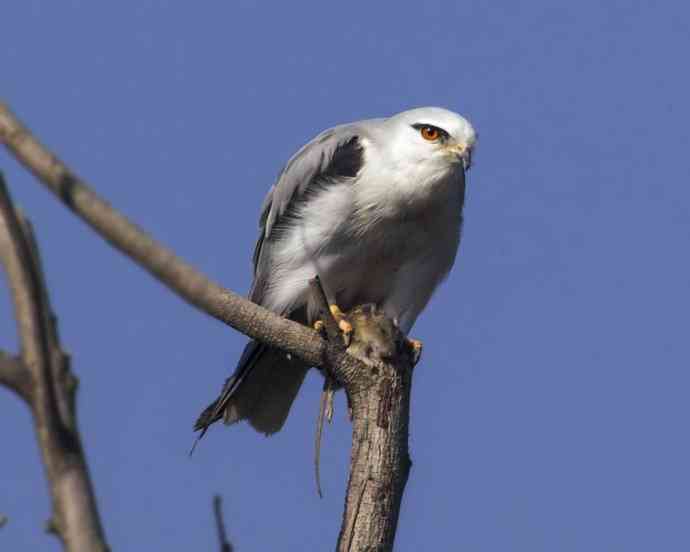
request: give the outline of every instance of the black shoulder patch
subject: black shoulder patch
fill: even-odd
[[[327,178],[344,177],[355,177],[361,169],[364,161],[363,154],[363,147],[358,137],[356,136],[338,145],[328,166],[322,175]]]
[[[270,205],[262,212],[261,231],[255,249],[253,257],[254,271],[255,278],[250,295],[251,300],[260,303],[264,292],[263,287],[267,273],[261,279],[259,273],[264,271],[259,269],[263,249],[281,238],[299,216],[304,205],[311,198],[337,182],[339,179],[356,177],[364,164],[363,146],[358,136],[354,136],[337,145],[326,165],[323,153],[321,159],[320,169],[310,175],[308,180],[303,183],[301,192],[293,196],[284,210],[274,221],[269,236],[264,235],[263,227]],[[281,174],[285,173],[290,167],[290,163],[295,163],[294,157]]]

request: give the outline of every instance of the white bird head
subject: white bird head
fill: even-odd
[[[476,131],[466,119],[454,112],[439,107],[424,107],[403,112],[386,119],[374,121],[367,125],[368,137],[366,141],[364,170],[367,184],[358,191],[358,203],[371,210],[376,206],[380,209],[385,207],[392,212],[404,205],[415,205],[421,208],[429,201],[443,201],[457,193],[458,183],[464,184],[464,173],[471,166],[471,155],[477,139]]]
[[[393,148],[400,155],[414,160],[419,163],[427,163],[441,167],[461,163],[465,170],[470,168],[472,151],[476,143],[476,133],[470,122],[456,113],[442,108],[434,107],[423,107],[402,112],[386,120],[385,126],[394,131],[389,134]]]

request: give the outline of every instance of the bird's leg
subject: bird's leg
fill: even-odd
[[[407,349],[411,355],[412,365],[415,366],[419,362],[423,348],[423,342],[419,340],[414,339],[407,337],[404,338],[404,343]],[[399,320],[394,317],[393,322],[396,328],[399,328]]]
[[[341,312],[337,305],[330,305],[330,309],[340,331],[341,331],[345,347],[348,347],[350,343],[353,330],[351,323],[347,319],[345,314]],[[313,324],[314,329],[323,336],[325,336],[325,323],[321,320],[316,320]],[[333,309],[337,309],[336,313]]]
[[[346,315],[342,311],[337,304],[331,303],[329,306],[329,310],[339,329],[342,335],[343,341],[346,348],[350,345],[353,329],[352,323],[348,319]],[[326,331],[325,325],[323,320],[319,319],[313,322],[313,328],[323,336],[325,335]]]
[[[353,326],[347,318],[346,316],[336,304],[330,304],[329,307],[330,311],[338,326],[342,334],[343,340],[346,347],[350,345],[353,330]]]

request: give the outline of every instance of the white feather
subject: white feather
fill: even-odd
[[[471,149],[476,138],[471,125],[457,114],[436,108],[423,108],[402,113],[374,126],[367,137],[361,139],[364,150],[363,168],[353,181],[327,187],[304,203],[294,223],[274,249],[271,274],[264,297],[264,305],[280,313],[304,304],[307,298],[309,280],[316,274],[320,276],[329,299],[345,310],[367,301],[376,303],[407,332],[453,264],[459,243],[464,175],[459,164],[442,145],[426,142],[411,125],[417,123],[431,124],[446,129],[455,143],[463,143]]]

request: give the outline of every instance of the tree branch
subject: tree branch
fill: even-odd
[[[218,285],[149,236],[140,228],[128,220],[95,194],[88,186],[61,161],[34,138],[30,132],[11,112],[8,107],[0,102],[0,139],[14,157],[35,175],[57,198],[90,226],[109,243],[129,257],[182,298],[202,311],[243,333],[266,344],[290,352],[314,366],[321,365],[324,349],[324,340],[312,329],[279,316]]]
[[[53,505],[53,517],[49,525],[50,530],[58,534],[68,551],[76,552],[86,550],[98,552],[108,550],[101,525],[76,422],[74,403],[75,380],[69,369],[68,358],[60,348],[55,320],[50,307],[37,251],[30,227],[14,209],[0,173],[0,259],[5,269],[13,300],[21,347],[21,362],[32,382],[30,403],[37,437],[50,487]]]
[[[414,356],[398,328],[373,305],[359,306],[349,313],[348,318],[354,329],[350,345],[345,352],[335,321],[330,316],[325,295],[318,279],[310,280],[311,294],[317,305],[329,338],[324,368],[346,392],[353,425],[350,470],[344,512],[337,547],[338,552],[365,551],[391,551],[393,546],[402,498],[411,467],[408,439],[410,396]]]
[[[410,398],[414,357],[404,338],[395,325],[373,306],[355,308],[348,316],[354,330],[348,354],[360,359],[360,370],[344,372],[338,368],[337,380],[345,387],[352,418],[352,443],[350,469],[344,512],[337,548],[338,552],[363,551],[392,551],[401,503],[411,464],[408,445]]]
[[[102,200],[59,160],[37,141],[4,105],[0,104],[0,139],[12,154],[32,172],[69,208],[112,245],[127,255],[189,303],[247,335],[268,345],[292,353],[314,366],[324,365],[336,382],[344,387],[351,407],[353,422],[353,443],[346,505],[338,542],[338,551],[392,550],[401,502],[410,467],[408,448],[409,403],[413,357],[402,345],[402,337],[393,324],[374,308],[358,308],[351,319],[354,329],[352,341],[346,353],[339,335],[334,339],[332,327],[326,326],[331,338],[324,340],[314,330],[283,318],[222,288],[159,244]]]
[[[234,550],[232,544],[228,539],[223,518],[222,505],[222,499],[220,495],[215,495],[213,501],[213,506],[218,538],[220,548],[220,552],[233,552]]]
[[[14,357],[3,351],[0,351],[0,385],[5,386],[13,391],[30,406],[30,397],[31,387],[30,376],[26,368],[18,358]]]

